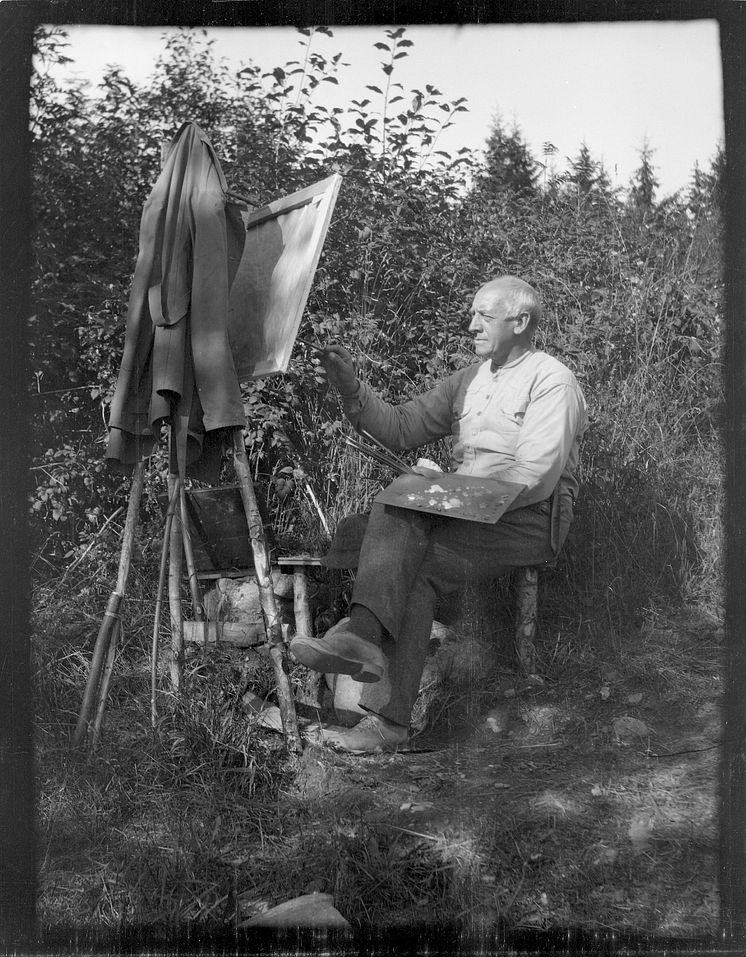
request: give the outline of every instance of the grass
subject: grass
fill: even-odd
[[[478,632],[485,620],[509,631],[508,596],[497,591],[485,606],[468,602],[458,627],[477,636],[434,682],[419,704],[422,730],[413,753],[350,758],[308,745],[301,756],[287,755],[280,736],[262,731],[239,707],[246,668],[238,653],[190,661],[185,696],[162,695],[159,726],[150,728],[147,663],[148,616],[142,613],[140,638],[130,627],[118,661],[101,744],[91,758],[70,755],[67,745],[85,675],[86,651],[80,649],[80,629],[94,613],[70,601],[51,632],[51,615],[37,614],[39,829],[41,872],[40,918],[45,929],[70,925],[95,931],[137,925],[170,934],[191,926],[232,932],[271,906],[311,891],[327,892],[353,927],[414,927],[439,921],[478,937],[499,923],[511,928],[645,929],[654,934],[710,933],[716,921],[715,750],[667,758],[686,729],[701,743],[717,733],[711,725],[718,693],[719,631],[713,619],[649,611],[635,644],[614,654],[578,635],[544,633],[538,648],[544,685],[531,685],[506,668],[495,647],[486,668]],[[645,742],[619,743],[611,730],[615,716],[633,712],[647,722],[653,736]],[[484,728],[484,713],[502,700],[510,705],[511,730],[497,737]],[[131,608],[137,615],[150,583],[146,568],[137,565]],[[260,666],[251,670],[255,691],[264,694],[272,677]],[[633,708],[628,695],[642,691],[642,700]]]

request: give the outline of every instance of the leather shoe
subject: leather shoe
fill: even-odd
[[[328,674],[347,674],[357,681],[364,683],[373,683],[379,681],[384,672],[385,662],[382,652],[377,646],[361,637],[349,629],[349,618],[345,618],[329,629],[322,638],[299,636],[290,641],[290,650],[297,660],[313,670]]]
[[[363,718],[353,728],[336,731],[326,730],[320,735],[323,742],[336,750],[354,754],[360,754],[384,751],[393,751],[408,741],[408,729],[388,721],[377,715],[371,714]]]

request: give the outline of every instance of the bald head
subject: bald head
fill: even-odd
[[[525,281],[515,276],[502,276],[489,281],[481,286],[478,293],[487,297],[494,298],[494,302],[500,302],[510,314],[515,315],[526,312],[529,316],[528,333],[532,336],[541,319],[543,311],[540,298],[536,290]]]
[[[532,347],[531,342],[534,331],[541,317],[541,305],[538,295],[530,285],[517,277],[503,276],[492,280],[480,287],[473,300],[469,330],[474,336],[474,350],[478,357],[491,360],[493,369],[518,358]]]

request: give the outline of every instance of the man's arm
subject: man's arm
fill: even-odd
[[[341,346],[326,346],[320,358],[329,380],[339,391],[346,415],[355,428],[365,430],[392,449],[411,449],[451,434],[451,415],[453,383],[449,378],[431,390],[401,405],[393,405],[384,401],[368,386],[357,379],[351,354]]]
[[[495,477],[526,485],[526,489],[518,496],[511,508],[516,508],[539,502],[549,497],[560,479],[577,437],[584,431],[587,422],[584,404],[578,387],[566,382],[555,382],[542,387],[540,393],[532,398],[528,405],[515,449],[515,463],[497,472]]]

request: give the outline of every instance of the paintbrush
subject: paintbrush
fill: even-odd
[[[351,448],[364,454],[374,461],[391,469],[399,474],[407,474],[412,472],[412,469],[400,459],[379,443],[379,448],[366,445],[349,436],[343,436],[343,441]]]
[[[321,353],[325,351],[326,347],[318,343],[296,336],[295,341],[301,344],[314,351]]]
[[[403,471],[408,471],[409,467],[400,459],[385,445],[366,430],[361,428],[359,431],[362,436],[381,451],[385,455],[389,457],[394,462],[398,464]]]
[[[296,336],[295,341],[318,353],[324,353],[330,347],[313,341]],[[374,364],[379,364],[366,353],[360,350],[360,354],[369,361]],[[331,345],[342,345],[339,343],[331,343]]]

